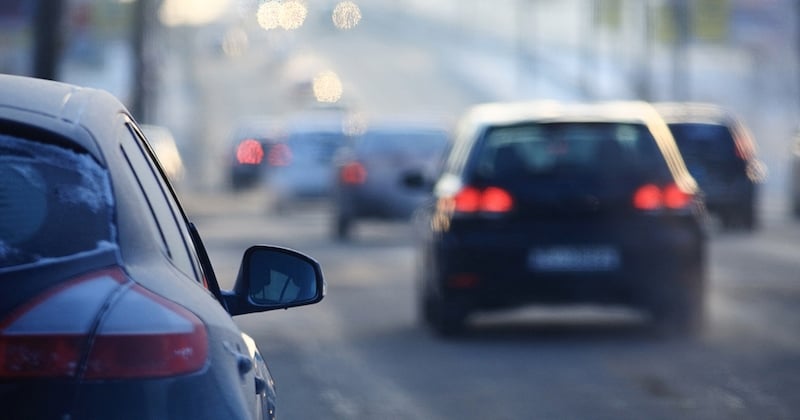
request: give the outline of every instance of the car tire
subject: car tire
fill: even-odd
[[[345,241],[350,239],[352,234],[353,224],[353,218],[343,215],[337,215],[335,219],[333,229],[334,239],[340,241]]]
[[[426,294],[422,299],[422,306],[423,318],[428,326],[440,337],[452,337],[457,336],[463,333],[465,329],[466,319],[469,312],[463,302],[452,299]]]
[[[678,337],[693,337],[702,332],[705,321],[704,269],[695,266],[684,278],[673,279],[674,281],[664,283],[665,286],[673,286],[670,291],[663,288],[658,288],[658,293],[651,294],[650,305],[650,310],[656,332],[660,335]]]

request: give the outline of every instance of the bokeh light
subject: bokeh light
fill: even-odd
[[[256,17],[259,25],[266,30],[271,30],[279,27],[288,30],[292,30],[300,28],[304,23],[308,13],[307,8],[304,3],[298,0],[290,0],[286,1],[276,0],[271,0],[263,3],[259,6]]]
[[[332,71],[324,71],[313,78],[313,92],[315,97],[318,102],[329,103],[333,103],[338,102],[342,95],[343,91],[342,84],[337,74]]]
[[[278,27],[280,23],[280,17],[282,6],[282,4],[276,1],[268,1],[261,4],[257,11],[257,22],[263,29],[268,30],[274,29]]]
[[[343,1],[337,4],[332,14],[332,19],[335,26],[340,29],[350,29],[358,25],[361,19],[361,11],[357,4],[351,1]]]
[[[243,29],[236,27],[237,28],[232,28],[227,31],[223,39],[222,48],[225,54],[230,57],[238,57],[243,55],[247,50],[249,46],[249,39],[247,34]]]
[[[282,3],[282,7],[280,15],[280,26],[287,30],[292,30],[300,28],[303,24],[308,13],[306,6],[299,1],[293,0]]]
[[[205,0],[201,1],[187,0],[164,0],[160,7],[158,13],[160,22],[166,26],[191,25],[203,25],[214,21],[220,18],[229,10],[230,4],[230,0]]]

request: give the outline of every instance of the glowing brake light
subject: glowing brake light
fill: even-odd
[[[676,184],[670,184],[662,188],[653,184],[646,184],[635,191],[633,198],[633,204],[636,209],[643,210],[656,210],[664,208],[671,209],[679,209],[684,208],[689,205],[692,199],[691,195],[684,192]]]
[[[119,268],[97,271],[45,292],[0,322],[0,379],[34,377],[59,377],[66,378],[82,376],[87,379],[153,378],[178,375],[197,371],[205,366],[208,354],[208,341],[206,329],[199,318],[184,308],[150,292],[126,278]]]
[[[264,155],[264,151],[261,143],[253,139],[247,139],[240,142],[236,150],[236,156],[238,164],[249,165],[258,165],[262,162]]]
[[[343,183],[351,185],[358,184],[363,184],[366,180],[367,174],[366,170],[363,165],[358,162],[350,162],[343,166],[340,171],[340,177]]]
[[[468,186],[461,190],[454,198],[455,205],[454,207],[455,211],[463,213],[485,212],[490,213],[504,213],[512,210],[514,204],[512,196],[504,189],[497,187],[488,187],[482,190],[477,188]]]
[[[292,153],[290,147],[284,143],[278,143],[271,147],[269,153],[267,157],[267,161],[270,166],[276,167],[280,167],[287,166],[291,163],[292,157]]]

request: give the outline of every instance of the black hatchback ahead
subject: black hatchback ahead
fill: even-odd
[[[659,103],[654,105],[667,123],[674,137],[689,170],[703,192],[705,202],[710,214],[717,216],[725,229],[741,228],[747,230],[753,230],[758,227],[758,194],[759,186],[766,177],[766,168],[758,158],[756,143],[744,123],[730,111],[717,105],[704,103]]]
[[[422,240],[418,295],[424,320],[443,336],[459,332],[473,312],[537,303],[558,304],[579,303],[624,304],[648,311],[661,331],[696,332],[703,319],[706,246],[703,202],[693,178],[688,173],[666,124],[651,106],[637,101],[599,104],[567,105],[548,103],[481,104],[468,111],[456,129],[455,141],[434,188],[435,203],[430,207]]]
[[[245,251],[233,291],[220,290],[202,241],[183,211],[172,188],[142,132],[120,102],[107,93],[55,82],[0,74],[0,405],[3,419],[274,419],[275,394],[272,378],[253,340],[239,329],[230,316],[316,303],[323,298],[325,288],[320,267],[314,260],[293,250],[269,246],[254,246]]]

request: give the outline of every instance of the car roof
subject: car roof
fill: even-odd
[[[12,124],[17,128],[46,131],[60,142],[72,148],[78,147],[88,152],[101,162],[103,161],[99,145],[94,136],[112,132],[115,116],[126,112],[123,104],[109,93],[101,90],[79,87],[65,83],[22,76],[0,74],[0,132]]]
[[[465,138],[475,140],[475,135],[492,126],[504,126],[536,122],[543,123],[570,122],[582,122],[637,123],[647,125],[663,155],[670,170],[678,183],[687,190],[696,190],[697,186],[693,178],[689,175],[674,139],[664,119],[650,103],[641,101],[614,101],[577,103],[552,101],[524,101],[522,102],[498,102],[475,105],[467,111],[461,121],[459,128],[470,134]]]
[[[575,103],[567,103],[555,101],[529,101],[527,102],[503,102],[479,104],[473,107],[467,112],[466,117],[474,122],[485,125],[508,125],[536,121],[574,121],[599,122],[603,121],[614,122],[646,122],[658,118],[651,106],[645,102],[633,101],[619,101]]]
[[[667,123],[684,122],[711,123],[728,125],[735,122],[736,118],[730,110],[716,104],[699,102],[660,102],[652,104],[659,113],[660,113]]]

